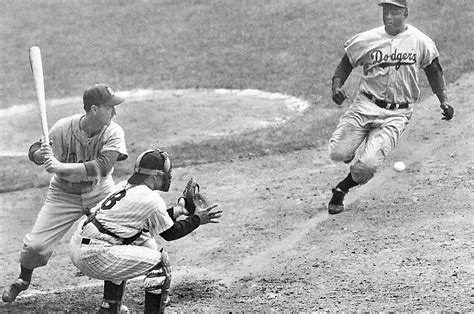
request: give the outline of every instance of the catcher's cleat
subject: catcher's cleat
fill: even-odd
[[[2,296],[2,300],[5,302],[13,302],[21,291],[23,291],[27,289],[30,283],[26,281],[21,279],[22,278],[17,278],[10,286],[6,287],[4,291]]]
[[[338,189],[333,189],[332,191],[333,195],[328,205],[328,213],[331,214],[336,214],[341,213],[344,209],[343,201],[346,193]]]
[[[99,314],[114,313],[130,313],[130,311],[127,306],[124,305],[119,302],[114,304],[115,303],[111,303],[104,301],[103,301],[100,307],[98,312]],[[118,306],[120,303],[120,307]]]

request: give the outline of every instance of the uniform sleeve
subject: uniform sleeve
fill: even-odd
[[[117,123],[112,122],[107,129],[104,135],[104,144],[102,148],[101,153],[107,151],[115,151],[119,153],[119,158],[118,156],[117,161],[121,161],[128,158],[128,154],[126,148],[125,139],[125,135],[123,130]]]
[[[420,47],[421,54],[420,63],[420,68],[424,69],[425,68],[432,63],[432,62],[435,58],[439,57],[439,53],[437,48],[433,40],[427,36],[421,33],[420,37],[421,39],[419,43]]]
[[[167,241],[171,241],[176,240],[183,237],[187,235],[200,226],[200,219],[198,215],[194,215],[190,216],[183,220],[176,221],[173,226],[160,234],[161,237]]]
[[[356,35],[344,43],[344,50],[353,68],[357,67],[357,58],[358,60],[357,51],[358,51],[357,46],[358,48],[357,41],[357,35]]]
[[[366,56],[367,52],[373,49],[374,43],[377,39],[378,34],[381,32],[381,27],[360,33],[354,36],[347,40],[344,44],[344,50],[353,68],[364,65],[364,59]]]
[[[359,34],[355,36],[354,36],[344,43],[344,50],[353,68],[357,67],[357,66],[361,65],[361,61],[363,57],[366,50],[367,41],[364,38],[363,34]]]
[[[119,156],[119,153],[114,151],[108,150],[110,151],[105,151],[101,153],[97,159],[90,161],[84,162],[84,166],[86,167],[86,171],[87,177],[94,178],[98,176],[104,177],[108,175],[115,164]]]
[[[153,200],[155,209],[150,217],[147,222],[149,229],[150,233],[154,236],[158,235],[164,231],[172,227],[174,223],[167,211],[165,201],[156,192],[156,198]]]

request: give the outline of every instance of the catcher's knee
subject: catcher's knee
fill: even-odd
[[[350,170],[353,180],[361,185],[362,185],[368,182],[375,174],[377,170],[375,163],[369,162],[365,162],[357,161],[355,164],[351,165]]]
[[[144,286],[146,293],[157,294],[165,294],[169,292],[172,277],[171,274],[171,267],[167,253],[163,249],[161,252],[161,261],[151,269],[151,271],[145,276],[144,281]]]

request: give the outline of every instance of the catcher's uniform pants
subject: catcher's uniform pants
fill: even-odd
[[[413,112],[411,107],[404,109],[392,110],[382,109],[376,105],[364,95],[359,93],[348,110],[341,118],[338,125],[329,142],[329,156],[334,161],[347,161],[355,157],[350,169],[351,174],[354,181],[360,184],[364,184],[372,178],[378,168],[393,149],[397,143],[410,120]]]
[[[145,242],[141,242],[141,245],[122,245],[119,240],[100,233],[92,224],[88,224],[86,229],[82,230],[82,225],[86,218],[80,220],[76,231],[70,241],[71,253],[71,258],[74,265],[78,268],[86,275],[92,278],[109,281],[118,284],[125,280],[131,279],[149,273],[161,260],[161,254],[154,239],[152,238]]]
[[[53,252],[54,248],[75,222],[81,217],[92,207],[105,198],[114,189],[114,183],[111,176],[103,179],[89,192],[77,195],[66,192],[54,185],[50,183],[45,202],[38,214],[37,218],[31,232],[24,237],[22,249],[20,255],[20,264],[27,268],[32,269],[46,265]]]

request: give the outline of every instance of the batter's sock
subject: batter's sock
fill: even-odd
[[[21,279],[29,283],[31,281],[33,270],[31,269],[25,268],[24,266],[20,265],[21,267],[21,271],[19,277]]]
[[[349,173],[348,176],[337,185],[336,188],[345,193],[347,193],[349,190],[351,188],[358,185],[358,183],[353,180],[351,173]]]

